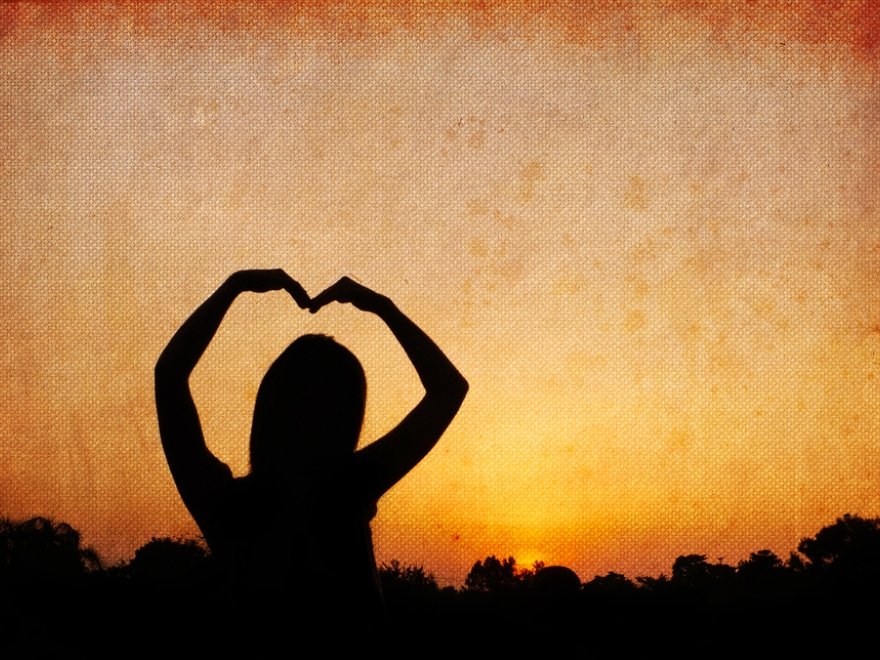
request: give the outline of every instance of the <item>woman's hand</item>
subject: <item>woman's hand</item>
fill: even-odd
[[[264,270],[244,270],[235,272],[229,277],[228,282],[236,291],[264,292],[283,289],[289,293],[300,308],[304,309],[310,306],[310,299],[305,289],[282,269],[266,269]]]
[[[389,301],[387,297],[377,293],[348,277],[342,278],[313,298],[307,305],[310,312],[315,313],[322,307],[330,302],[350,303],[360,310],[369,312],[378,313],[386,306]]]

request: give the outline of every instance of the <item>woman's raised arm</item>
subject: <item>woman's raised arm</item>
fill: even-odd
[[[310,300],[304,289],[281,269],[239,271],[230,276],[178,329],[160,356],[155,367],[155,387],[157,411],[161,441],[175,483],[187,508],[195,515],[206,508],[207,500],[222,480],[232,477],[229,468],[210,453],[205,443],[196,407],[189,388],[189,377],[217,330],[224,316],[237,296],[244,291],[262,292],[283,289],[289,292],[300,307],[305,308]]]
[[[468,383],[435,343],[388,298],[375,292],[346,276],[310,301],[309,308],[313,313],[331,301],[351,303],[359,309],[376,314],[383,320],[400,343],[416,370],[425,390],[423,398],[407,416],[388,434],[356,453],[358,466],[370,494],[378,498],[416,465],[435,445],[458,411],[468,390]]]

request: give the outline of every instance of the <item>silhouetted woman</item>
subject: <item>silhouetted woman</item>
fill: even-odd
[[[217,560],[236,584],[278,590],[300,608],[312,611],[315,621],[370,622],[380,621],[383,610],[369,523],[375,514],[377,500],[430,451],[458,411],[468,388],[467,382],[433,342],[386,297],[344,277],[313,299],[282,270],[253,270],[234,273],[178,330],[157,361],[155,372],[156,400],[162,444],[177,488]],[[403,347],[426,390],[423,398],[405,418],[384,437],[356,451],[365,408],[366,384],[363,369],[354,354],[324,335],[305,335],[295,340],[273,363],[260,385],[255,404],[250,445],[251,472],[235,479],[229,468],[208,450],[187,380],[235,298],[244,291],[261,292],[285,289],[300,306],[314,313],[329,302],[349,303],[382,319]]]

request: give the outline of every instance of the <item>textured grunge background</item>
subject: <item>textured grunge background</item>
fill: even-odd
[[[445,584],[459,584],[473,561],[492,553],[570,565],[585,579],[607,571],[657,575],[679,555],[696,551],[733,562],[762,547],[783,554],[843,512],[880,516],[880,294],[880,212],[878,208],[880,13],[875,2],[312,2],[4,3],[0,8],[0,315],[4,377],[0,389],[0,516],[46,515],[69,522],[111,563],[155,536],[197,533],[173,486],[160,448],[152,395],[152,364],[178,325],[233,269],[283,266],[313,294],[345,273],[390,296],[435,338],[472,384],[465,406],[434,452],[382,501],[374,528],[379,559],[423,563]],[[249,296],[237,302],[192,380],[209,444],[238,474],[245,472],[251,404],[262,372],[289,339],[304,331],[329,331],[363,359],[370,384],[365,442],[392,426],[420,396],[419,380],[380,322],[339,305],[309,318],[281,295]]]

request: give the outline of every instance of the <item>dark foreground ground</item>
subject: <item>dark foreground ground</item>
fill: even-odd
[[[846,515],[801,542],[786,560],[764,549],[733,566],[695,554],[677,557],[668,576],[629,578],[612,572],[584,582],[568,568],[536,565],[529,569],[517,566],[514,558],[487,557],[475,563],[461,588],[439,588],[433,576],[421,566],[381,565],[380,571],[386,611],[352,615],[344,594],[321,589],[321,570],[303,566],[302,582],[295,578],[286,586],[268,590],[232,588],[220,578],[205,546],[196,540],[154,539],[137,550],[131,560],[106,568],[91,549],[82,547],[78,532],[68,525],[40,517],[18,522],[0,518],[0,658],[190,657],[203,658],[321,657],[339,652],[390,656],[491,655],[550,657],[651,657],[660,653],[683,657],[816,657],[876,657],[880,627],[880,519]],[[311,600],[300,585],[311,584]]]
[[[542,657],[632,655],[646,657],[662,651],[687,656],[782,653],[786,656],[827,654],[835,656],[877,648],[878,600],[862,589],[830,589],[794,595],[767,594],[724,603],[713,596],[639,594],[594,596],[581,591],[549,597],[523,593],[505,595],[448,591],[406,597],[388,596],[386,622],[379,627],[334,620],[332,615],[312,616],[308,604],[276,594],[233,593],[215,588],[94,584],[62,587],[44,585],[42,589],[6,588],[2,594],[0,657],[77,658],[135,656],[251,657],[314,656],[308,649],[377,651],[395,656],[511,652],[518,655],[540,653]]]

